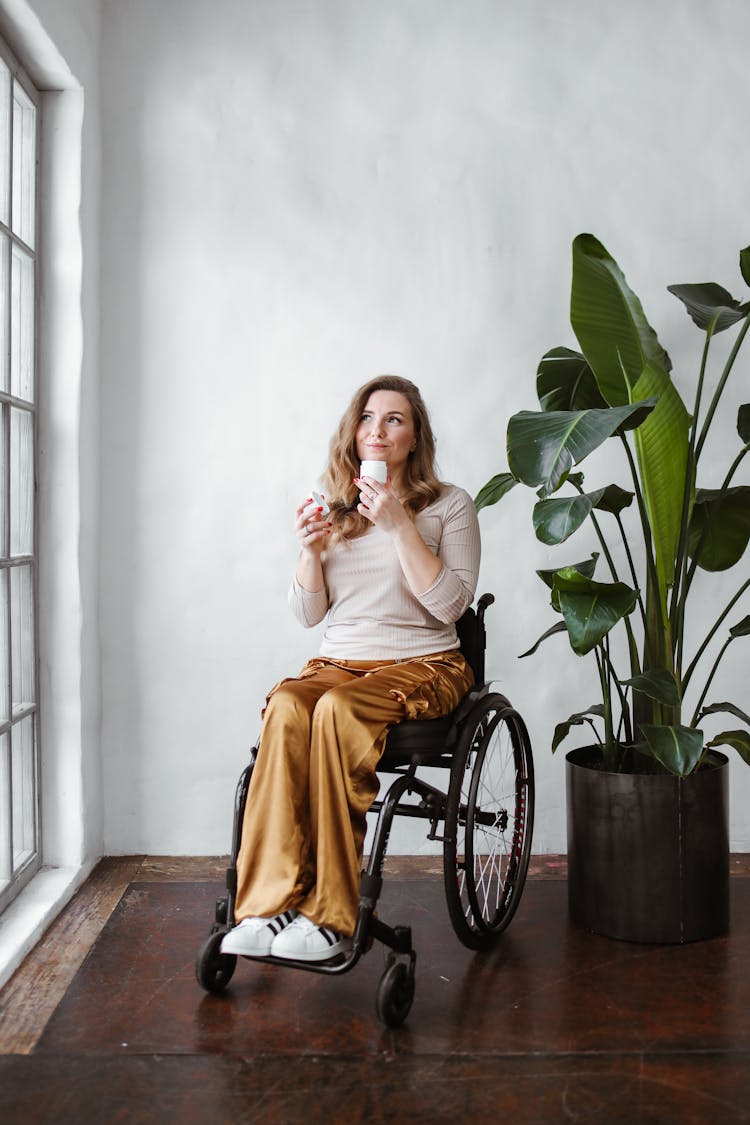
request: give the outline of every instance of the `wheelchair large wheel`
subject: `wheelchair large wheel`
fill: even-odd
[[[453,762],[446,806],[444,852],[444,878],[448,909],[456,935],[468,948],[486,948],[505,929],[515,912],[522,893],[529,863],[534,811],[534,783],[531,747],[523,720],[502,695],[492,693],[480,699],[465,720]]]

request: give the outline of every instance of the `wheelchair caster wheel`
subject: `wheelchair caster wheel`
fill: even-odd
[[[379,1019],[389,1027],[398,1027],[404,1022],[411,1008],[414,996],[415,984],[413,965],[408,965],[402,961],[396,961],[389,965],[380,980],[376,998],[376,1010]]]
[[[195,969],[197,981],[205,990],[214,994],[220,994],[228,984],[234,972],[237,961],[236,955],[220,953],[220,946],[224,936],[224,930],[218,930],[211,933],[202,946],[197,957]]]

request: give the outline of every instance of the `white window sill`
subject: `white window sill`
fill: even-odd
[[[92,861],[80,867],[42,868],[0,917],[0,989],[6,983],[49,926],[89,875],[94,865]]]

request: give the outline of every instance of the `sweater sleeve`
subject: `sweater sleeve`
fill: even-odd
[[[432,586],[416,598],[432,616],[444,623],[454,623],[472,603],[477,585],[481,551],[479,525],[475,506],[470,496],[463,489],[454,488],[449,499],[444,519],[438,555],[444,566]]]
[[[304,627],[309,628],[313,627],[321,622],[327,613],[329,606],[327,589],[323,587],[320,591],[312,592],[305,589],[300,585],[295,576],[291,584],[288,595],[288,603],[295,617]]]

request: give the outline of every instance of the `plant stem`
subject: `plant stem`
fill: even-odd
[[[616,583],[620,580],[615,564],[593,509],[590,513],[590,517],[603,552],[613,578]],[[646,628],[646,619],[645,610],[642,600],[639,585],[622,524],[618,515],[617,520],[629,562],[645,632]],[[637,646],[631,624],[628,618],[623,619],[631,655],[631,675],[637,674],[640,670],[633,658],[633,653],[637,654]],[[580,485],[576,485],[578,492],[583,495],[583,490]]]
[[[603,755],[605,768],[609,770],[614,768],[616,757],[614,735],[612,725],[611,699],[607,673],[606,675],[603,644],[595,646],[594,653],[601,685],[604,713],[603,717],[604,725],[604,738]]]
[[[645,503],[638,478],[637,469],[630,447],[624,434],[620,435],[623,444],[631,473],[644,539],[647,570],[647,583],[654,592],[656,597],[660,599],[658,577],[653,551],[653,544],[650,525]],[[644,657],[643,666],[644,670],[658,659],[658,653],[653,652],[653,639],[648,624],[648,615],[644,612]],[[659,601],[659,614],[661,619],[662,615],[661,606]]]
[[[721,487],[720,491],[724,491],[729,485],[737,469],[744,458],[750,450],[750,443],[746,443],[742,448],[732,464],[726,475],[725,479]]]
[[[610,568],[614,581],[619,581],[619,576],[616,570],[615,564],[597,519],[592,508],[589,514],[605,558]],[[571,481],[579,495],[584,495],[584,491],[582,487],[579,483]]]
[[[615,517],[619,528],[631,575],[634,589],[636,590],[638,597],[638,602],[644,627],[646,626],[646,620],[645,607],[643,603],[640,589],[640,585],[634,564],[628,541],[619,513],[617,513]]]
[[[670,601],[669,616],[672,627],[672,634],[676,641],[676,650],[674,654],[675,669],[679,674],[682,664],[684,638],[682,625],[685,611],[685,587],[688,565],[687,546],[690,515],[690,503],[696,471],[696,460],[695,451],[699,412],[710,344],[713,336],[715,321],[714,319],[707,330],[702,356],[692,418],[689,447],[685,473],[679,537],[675,566],[675,578]]]
[[[702,693],[697,704],[689,726],[696,727],[700,710],[720,662],[729,646],[735,638],[730,635],[725,642],[720,651],[716,659],[707,679]]]
[[[683,693],[693,674],[700,658],[721,624],[736,603],[750,586],[750,579],[747,579],[742,585],[730,601],[711,629],[698,649],[694,658],[686,672],[682,682]]]
[[[702,548],[710,530],[710,521],[707,520],[700,535],[692,561],[687,574],[685,589],[685,599],[695,577]],[[732,464],[719,491],[724,492],[728,487],[738,467],[750,449],[750,443],[744,445]]]
[[[701,550],[708,531],[708,523],[703,530],[692,562],[689,566],[687,553],[689,494],[693,484],[692,474],[688,470],[686,479],[678,556],[680,560],[680,577],[674,588],[670,616],[673,620],[673,634],[677,639],[677,650],[675,656],[675,665],[677,670],[681,669],[683,655],[685,610],[688,594],[693,582]],[[725,385],[750,324],[750,313],[738,334],[716,389],[697,444],[696,439],[699,410],[709,345],[715,329],[716,317],[707,329],[695,403],[688,465],[697,480],[697,463]],[[722,486],[722,491],[727,488],[736,470],[749,448],[746,443],[733,463]]]
[[[710,344],[714,334],[716,321],[717,317],[714,317],[706,330],[706,337],[703,350],[694,405],[692,428],[691,448],[694,450],[695,446],[695,435],[697,431],[700,407]]]
[[[614,684],[619,697],[621,708],[621,715],[620,726],[624,726],[625,736],[625,742],[629,745],[632,741],[632,729],[630,717],[630,710],[627,699],[627,693],[623,689],[611,660],[609,652],[609,643],[603,651],[611,676],[611,680]]]
[[[743,323],[728,358],[723,372],[715,391],[705,419],[697,445],[695,459],[696,467],[713,419],[714,414],[720,400],[726,383],[739,350],[750,326],[750,314],[748,314]]]

